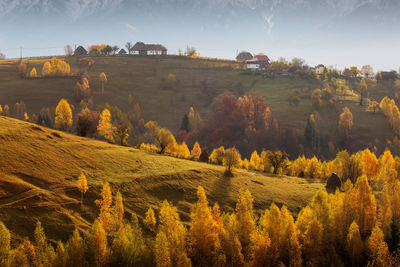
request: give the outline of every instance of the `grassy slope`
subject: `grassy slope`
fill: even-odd
[[[196,200],[196,190],[199,185],[204,186],[211,203],[218,202],[224,211],[233,211],[240,188],[247,188],[252,192],[257,210],[261,211],[274,202],[280,205],[285,204],[295,214],[308,202],[319,188],[323,188],[323,184],[292,177],[275,177],[240,170],[236,170],[234,178],[224,177],[222,167],[147,153],[131,148],[112,145],[99,141],[79,137],[10,118],[0,116],[0,219],[18,236],[31,236],[37,219],[41,220],[49,237],[56,239],[65,239],[73,229],[75,224],[84,229],[99,213],[93,201],[99,198],[102,184],[106,181],[110,182],[114,193],[119,189],[123,195],[126,211],[136,211],[141,217],[150,206],[157,210],[162,200],[167,199],[179,208],[181,218],[187,221],[192,203]],[[81,171],[85,172],[88,178],[89,190],[84,199],[84,208],[79,205],[80,194],[75,186],[77,178]]]
[[[231,91],[238,94],[238,83],[243,84],[243,93],[256,92],[264,96],[273,113],[282,125],[282,129],[289,128],[295,128],[299,133],[303,133],[307,118],[312,111],[310,99],[306,97],[297,109],[288,105],[287,98],[294,88],[316,88],[320,84],[313,84],[288,77],[283,77],[272,79],[263,77],[259,75],[242,75],[236,64],[227,62],[214,62],[195,59],[178,58],[170,57],[165,58],[149,57],[94,57],[95,63],[89,72],[91,85],[94,92],[95,104],[106,104],[117,105],[123,109],[128,106],[128,95],[131,94],[140,105],[145,120],[154,120],[176,132],[179,128],[183,116],[188,110],[188,106],[193,105],[205,117],[214,98],[225,91]],[[7,104],[11,107],[19,100],[26,102],[29,114],[38,112],[41,107],[46,106],[55,107],[60,98],[64,97],[76,105],[72,98],[75,79],[65,78],[30,80],[23,80],[18,77],[16,70],[17,60],[5,60],[0,62],[0,104]],[[341,101],[335,110],[325,105],[320,111],[322,118],[322,133],[328,137],[336,134],[338,117],[343,107],[348,106],[354,114],[354,124],[353,133],[355,149],[363,148],[378,139],[381,143],[388,139],[392,139],[394,135],[387,121],[382,114],[374,114],[365,111],[365,107],[360,107],[357,102]],[[173,91],[161,89],[161,79],[171,73],[176,75],[178,82]],[[379,100],[389,92],[370,84],[370,93],[375,100]],[[104,95],[99,94],[101,86],[98,76],[104,70],[109,80],[106,86]],[[35,65],[39,74],[45,59],[28,59],[28,71]],[[79,69],[74,58],[66,60],[71,64],[72,72]],[[203,86],[203,81],[207,81],[207,90]],[[374,135],[369,134],[374,131]]]

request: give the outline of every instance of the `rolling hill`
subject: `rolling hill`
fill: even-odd
[[[146,121],[153,120],[177,133],[184,115],[192,104],[204,119],[209,114],[211,105],[216,98],[225,92],[231,92],[238,96],[251,93],[256,93],[262,95],[271,109],[273,116],[279,120],[281,133],[288,129],[292,129],[302,137],[309,116],[313,111],[310,98],[312,90],[323,85],[319,82],[299,79],[293,76],[285,76],[270,78],[260,75],[244,72],[238,64],[228,61],[218,61],[169,56],[165,57],[121,57],[110,56],[104,57],[81,58],[94,60],[93,66],[89,69],[72,58],[65,58],[71,66],[71,72],[87,71],[96,106],[106,104],[115,105],[125,111],[129,106],[128,96],[132,95],[134,102],[140,105],[143,117]],[[76,107],[80,104],[73,99],[74,87],[79,78],[21,79],[17,72],[18,60],[0,60],[0,105],[8,104],[12,110],[16,101],[24,101],[29,114],[38,113],[42,107],[55,107],[60,99],[65,98]],[[334,139],[337,134],[338,117],[344,107],[348,106],[354,115],[354,124],[352,132],[354,151],[377,145],[383,149],[387,139],[392,140],[394,133],[385,117],[380,113],[367,112],[365,106],[360,106],[357,100],[339,100],[334,108],[324,103],[319,111],[321,119],[319,127],[324,140]],[[380,101],[386,95],[394,98],[394,91],[370,82],[368,85],[370,97],[374,100]],[[302,100],[298,108],[289,105],[288,99],[295,87],[303,91]],[[29,70],[33,67],[37,68],[39,75],[44,62],[49,58],[25,59]],[[171,88],[167,89],[161,85],[169,74],[174,74],[178,82]],[[101,83],[98,75],[104,71],[108,78],[104,95],[101,94]],[[351,88],[356,90],[358,85],[354,83]]]
[[[316,181],[284,176],[274,176],[240,170],[235,170],[234,177],[225,177],[223,167],[209,164],[173,158],[145,152],[128,147],[123,147],[77,136],[6,117],[0,116],[0,218],[12,232],[15,238],[33,235],[36,220],[41,220],[48,237],[53,240],[66,239],[76,225],[84,231],[97,216],[99,211],[93,201],[99,197],[103,183],[109,181],[114,194],[119,190],[123,195],[126,212],[135,211],[141,218],[150,206],[157,211],[161,202],[166,199],[178,207],[181,217],[184,221],[188,220],[191,206],[196,200],[196,190],[199,185],[203,186],[211,203],[218,202],[223,211],[233,211],[240,188],[248,188],[253,195],[255,208],[259,213],[273,202],[279,205],[286,205],[294,215],[307,204],[317,190],[323,188],[323,184]],[[76,186],[77,177],[82,171],[87,175],[89,189],[84,198],[84,206],[79,205],[80,194]]]

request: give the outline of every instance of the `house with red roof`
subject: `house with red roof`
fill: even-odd
[[[255,71],[264,70],[265,70],[268,68],[270,61],[269,57],[263,54],[256,54],[258,55],[254,55],[253,59],[249,60],[246,61],[246,65],[247,69]]]

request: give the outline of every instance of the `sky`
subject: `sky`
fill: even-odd
[[[400,64],[400,26],[400,1],[396,0],[0,0],[0,51],[10,58],[20,57],[20,46],[23,56],[43,56],[63,54],[63,48],[66,44],[86,46],[103,43],[124,47],[126,41],[152,43],[160,43],[167,47],[169,53],[177,53],[179,49],[183,50],[188,46],[195,47],[204,56],[232,59],[241,51],[267,54],[271,59],[301,57],[311,66],[322,64],[340,69],[351,66],[373,65],[374,70],[399,70]]]

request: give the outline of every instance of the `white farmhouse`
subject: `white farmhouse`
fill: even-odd
[[[167,50],[163,45],[157,44],[145,44],[142,42],[137,42],[132,48],[130,51],[131,54],[136,55],[145,55],[150,56],[163,55],[167,55]]]
[[[262,54],[258,54],[260,55],[255,55],[253,59],[249,60],[246,61],[246,65],[247,69],[255,71],[258,70],[266,70],[269,64],[270,60],[267,55]]]
[[[260,62],[256,59],[251,59],[253,60],[248,60],[246,61],[247,67],[247,69],[252,70],[259,70],[260,68]]]

